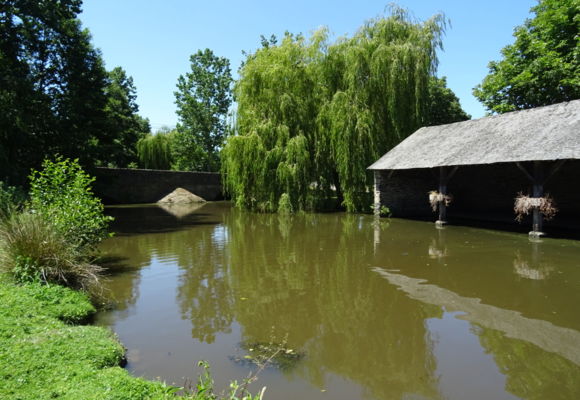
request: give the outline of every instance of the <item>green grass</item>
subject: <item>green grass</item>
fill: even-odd
[[[124,356],[124,348],[111,331],[102,327],[77,325],[88,320],[96,311],[86,293],[53,284],[31,283],[18,285],[7,275],[0,274],[0,400],[84,399],[115,400],[175,399],[175,393],[181,389],[155,381],[149,381],[133,377],[119,366]],[[219,395],[214,393],[213,382],[206,363],[205,368],[196,386],[182,391],[183,399],[198,400],[261,400],[264,388],[256,397],[246,392],[244,383],[232,382],[229,392]]]
[[[110,331],[101,327],[70,325],[86,320],[96,311],[85,294],[55,285],[30,284],[18,286],[0,275],[0,399],[160,399],[172,397],[173,388],[160,382],[152,382],[132,377],[123,369],[118,367],[124,355],[123,347]]]

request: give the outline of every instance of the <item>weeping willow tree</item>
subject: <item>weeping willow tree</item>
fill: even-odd
[[[226,185],[238,205],[264,211],[276,211],[281,197],[284,205],[290,203],[295,210],[304,209],[307,203],[312,200],[311,182],[319,181],[313,155],[316,150],[316,118],[322,99],[318,71],[324,52],[322,48],[326,40],[326,32],[320,31],[307,41],[303,36],[287,34],[278,46],[266,46],[249,57],[240,72],[240,77],[234,89],[238,106],[236,127],[237,133],[229,138],[223,150],[222,162]]]
[[[171,132],[159,132],[153,135],[149,134],[137,142],[137,151],[139,162],[139,166],[146,169],[155,169],[166,170],[170,169],[172,164],[171,139]]]
[[[438,15],[424,22],[414,21],[404,9],[393,8],[388,16],[369,20],[352,38],[343,38],[329,45],[327,29],[318,30],[308,39],[287,33],[279,44],[268,43],[248,57],[240,71],[240,78],[234,89],[238,107],[236,134],[229,138],[223,150],[223,169],[226,186],[238,206],[267,211],[277,211],[281,198],[286,208],[290,205],[293,210],[316,209],[336,197],[348,211],[362,211],[370,206],[372,175],[365,169],[381,155],[422,125],[428,97],[429,78],[435,74],[437,62],[436,52],[440,47],[445,24],[443,17]]]

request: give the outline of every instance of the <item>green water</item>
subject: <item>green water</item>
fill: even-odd
[[[247,358],[255,343],[280,342],[302,356],[282,369],[272,366],[263,370],[252,387],[254,392],[266,385],[266,399],[580,399],[580,242],[549,239],[532,244],[525,235],[453,226],[438,231],[432,223],[392,219],[377,222],[368,215],[316,214],[289,217],[244,213],[224,203],[214,203],[190,210],[162,209],[155,206],[108,209],[117,219],[113,227],[119,234],[105,243],[102,249],[114,259],[116,271],[107,283],[115,308],[99,314],[96,323],[112,327],[128,349],[128,368],[133,374],[180,385],[198,373],[197,360],[209,361],[218,387],[224,388],[229,380],[245,378],[253,369]]]

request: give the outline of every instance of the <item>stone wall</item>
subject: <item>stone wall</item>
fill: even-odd
[[[448,193],[453,194],[453,202],[447,212],[449,222],[465,219],[516,224],[513,210],[514,200],[518,193],[531,194],[531,183],[521,170],[513,163],[496,164],[460,167],[448,183]],[[376,186],[375,199],[391,209],[394,217],[429,219],[436,220],[436,214],[432,212],[428,200],[428,192],[438,189],[438,169],[415,169],[413,170],[385,171],[375,171]],[[547,222],[545,227],[554,226],[577,228],[580,221],[580,161],[568,161],[546,182],[544,191],[553,197],[559,210],[554,220]],[[547,171],[556,163],[545,162],[545,170]],[[531,173],[532,168],[524,163]],[[524,221],[523,225],[527,225],[530,221]]]
[[[91,172],[96,178],[94,186],[94,193],[103,200],[104,204],[129,204],[152,203],[156,202],[179,187],[183,188],[209,201],[219,200],[223,199],[223,193],[220,174],[204,172],[185,172],[154,170],[131,169],[97,168]]]

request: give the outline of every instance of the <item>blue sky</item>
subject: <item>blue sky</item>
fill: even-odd
[[[368,19],[383,13],[389,1],[310,0],[268,1],[122,0],[85,0],[80,18],[85,26],[92,32],[94,45],[101,49],[108,70],[121,65],[133,78],[136,86],[141,115],[150,119],[154,131],[163,125],[173,126],[177,121],[173,94],[178,76],[189,70],[189,56],[199,49],[210,48],[216,54],[230,59],[234,75],[243,58],[241,50],[252,51],[259,47],[259,35],[281,37],[285,31],[308,34],[320,26],[327,26],[335,36],[351,35]],[[485,110],[471,94],[473,87],[479,83],[487,73],[487,62],[499,59],[501,48],[513,42],[513,29],[531,15],[528,10],[538,2],[534,0],[400,0],[397,4],[408,9],[421,21],[442,11],[451,22],[444,39],[444,51],[439,53],[439,65],[438,76],[447,76],[449,86],[458,96],[464,109],[475,118],[483,117]]]

